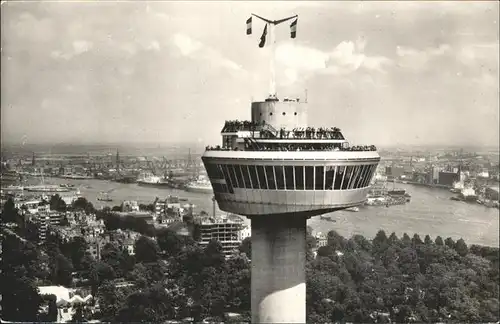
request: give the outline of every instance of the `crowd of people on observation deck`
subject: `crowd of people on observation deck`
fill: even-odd
[[[375,145],[368,146],[366,145],[360,146],[361,145],[346,147],[336,144],[301,143],[252,143],[246,142],[244,151],[376,151],[377,149]],[[213,147],[207,145],[206,150],[227,151],[236,151],[240,150],[239,148],[223,147],[219,145]]]
[[[344,138],[339,128],[335,127],[319,127],[321,128],[307,127],[296,128],[289,130],[282,128],[277,131],[271,125],[267,124],[263,120],[261,123],[250,121],[229,120],[225,122],[224,126],[221,132],[224,133],[232,133],[240,131],[245,131],[258,132],[260,138],[265,138],[270,139],[274,138],[287,139],[326,139],[343,140]]]
[[[251,121],[230,120],[225,122],[224,126],[221,132],[228,132],[247,131],[256,131],[262,128],[265,124],[265,122],[259,123]]]
[[[325,128],[321,127],[317,129],[313,127],[308,127],[306,128],[295,128],[291,131],[286,130],[285,128],[281,128],[276,135],[281,139],[285,138],[288,139],[292,138],[293,139],[330,139],[343,140],[344,138],[339,128],[335,127]]]

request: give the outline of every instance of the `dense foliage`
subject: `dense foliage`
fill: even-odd
[[[229,259],[223,257],[220,244],[214,240],[202,250],[191,236],[181,236],[167,229],[155,231],[155,239],[143,235],[135,243],[135,255],[131,256],[119,241],[106,244],[101,251],[101,260],[96,260],[87,253],[87,244],[81,236],[66,242],[56,235],[48,235],[45,244],[37,246],[35,225],[30,229],[12,204],[6,204],[2,214],[3,259],[1,289],[2,297],[2,319],[13,321],[51,321],[55,315],[54,296],[39,296],[37,285],[64,285],[70,287],[89,286],[100,310],[92,315],[86,307],[76,308],[72,314],[74,322],[95,319],[103,321],[134,322],[161,322],[189,317],[196,322],[209,318],[213,321],[228,320],[227,313],[241,313],[239,320],[248,321],[250,309],[250,274],[251,240],[247,239],[242,242],[239,254]],[[307,242],[308,250],[307,273],[307,314],[309,322],[488,322],[499,321],[498,295],[499,291],[499,249],[473,245],[469,247],[463,240],[446,239],[403,235],[401,239],[393,233],[389,237],[381,230],[372,241],[358,234],[347,239],[332,231],[328,235],[327,245],[319,248],[315,258],[312,252],[316,242],[308,229]],[[79,202],[81,209],[90,208],[83,202]],[[42,304],[49,311],[40,312]]]
[[[372,242],[358,234],[347,240],[333,231],[328,234],[328,245],[319,249],[317,258],[308,264],[307,299],[308,319],[313,322],[345,321],[352,322],[394,321],[399,322],[484,322],[499,321],[498,297],[499,291],[498,248],[473,246],[469,249],[462,239],[455,242],[450,238],[444,241],[439,237],[433,242],[427,235],[423,242],[416,233],[411,239],[406,233],[400,240],[393,232],[388,238],[384,232],[380,230]]]

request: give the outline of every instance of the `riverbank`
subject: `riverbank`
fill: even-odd
[[[416,233],[422,236],[428,234],[433,238],[439,235],[444,238],[450,237],[455,240],[462,238],[469,244],[477,244],[491,246],[499,246],[499,219],[498,210],[477,204],[470,204],[449,200],[453,195],[449,190],[405,184],[397,185],[412,195],[411,202],[406,204],[387,207],[370,207],[364,206],[357,212],[340,211],[326,215],[332,217],[336,222],[321,220],[319,216],[308,219],[308,223],[314,231],[326,233],[331,230],[335,230],[347,238],[357,233],[373,238],[381,228],[389,235],[393,231],[400,237],[405,233],[411,236]],[[47,178],[44,183],[51,184],[74,184],[87,199],[97,207],[118,205],[125,200],[134,200],[146,204],[152,203],[156,197],[164,198],[170,195],[186,198],[197,206],[197,210],[212,213],[212,195],[189,192],[167,188],[142,187],[135,184],[125,184],[102,180],[73,180],[53,178]],[[96,200],[102,192],[108,192],[113,201],[109,202]],[[32,184],[39,184],[40,179],[31,179]],[[221,212],[216,205],[216,213]],[[250,224],[249,220],[245,218],[245,223]]]

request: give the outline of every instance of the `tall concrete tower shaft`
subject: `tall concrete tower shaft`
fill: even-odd
[[[299,215],[295,216],[273,216],[273,221],[269,223],[269,218],[264,215],[251,217],[252,235],[252,270],[251,289],[252,323],[306,323],[305,301],[306,297],[305,271],[306,247],[306,217]]]

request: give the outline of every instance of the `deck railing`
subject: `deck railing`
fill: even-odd
[[[245,140],[245,147],[244,151],[344,151],[342,152],[351,151],[377,151],[377,147],[373,145],[367,146],[366,145],[362,146],[341,147],[333,145],[322,145],[321,147],[304,144],[290,144],[269,146],[260,144],[256,142],[251,140],[248,136]],[[232,148],[216,146],[215,147],[207,146],[205,150],[209,151],[242,151],[237,148]]]

